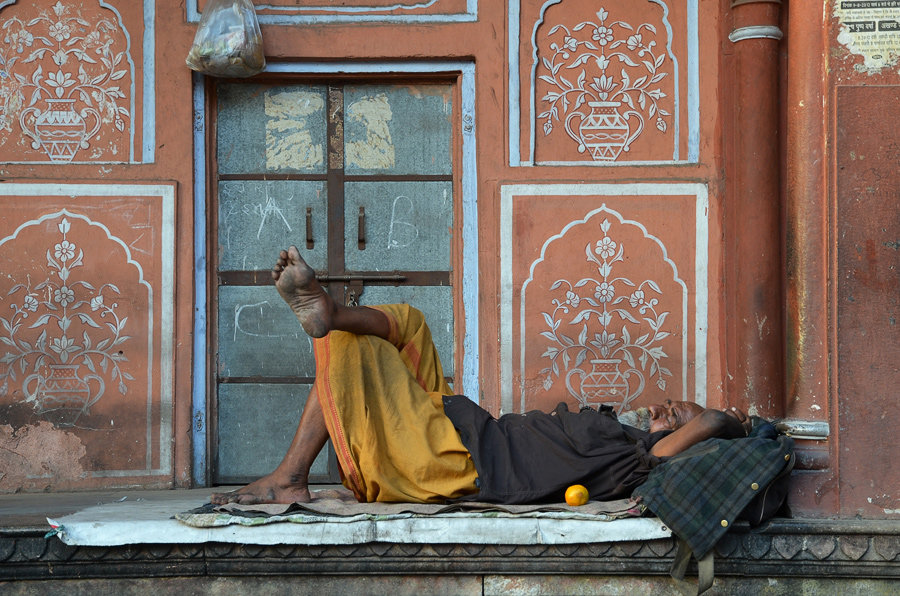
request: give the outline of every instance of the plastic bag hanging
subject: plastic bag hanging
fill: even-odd
[[[187,65],[193,70],[209,75],[223,77],[248,77],[263,71],[266,65],[261,34],[253,3],[249,0],[209,0],[202,14],[192,46],[186,59]]]

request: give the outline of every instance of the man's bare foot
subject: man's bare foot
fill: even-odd
[[[323,337],[332,329],[332,319],[336,306],[334,302],[317,281],[314,272],[302,258],[294,245],[287,250],[280,251],[279,258],[272,270],[272,275],[279,293],[292,309],[307,334],[315,338]]]
[[[292,481],[288,479],[282,479],[274,473],[257,480],[240,489],[230,492],[213,494],[210,498],[210,502],[217,505],[222,505],[230,503],[243,504],[288,504],[298,502],[311,502],[311,496],[306,482]]]

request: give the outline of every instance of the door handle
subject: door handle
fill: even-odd
[[[307,206],[306,211],[306,248],[310,250],[314,248],[314,243],[312,227],[312,208]]]
[[[365,250],[366,246],[366,232],[365,228],[366,224],[365,208],[360,205],[358,216],[358,250]]]

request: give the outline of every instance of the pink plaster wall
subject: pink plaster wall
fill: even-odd
[[[728,58],[731,54],[729,4],[702,2],[695,16],[682,3],[609,1],[600,6],[581,1],[479,2],[475,16],[461,0],[439,0],[427,7],[351,2],[327,8],[316,2],[273,2],[260,15],[282,21],[261,26],[268,61],[469,61],[475,64],[480,313],[479,325],[481,402],[492,411],[550,406],[558,400],[578,401],[565,383],[583,393],[597,360],[620,360],[606,374],[606,400],[624,408],[682,396],[712,406],[751,405],[729,388],[728,354],[735,348],[728,321],[754,315],[732,307],[726,273],[742,256],[725,252],[726,219],[738,189],[729,189],[727,133],[736,134]],[[95,290],[80,285],[76,300],[93,299],[104,282],[117,286],[117,313],[127,320],[126,391],[105,370],[101,397],[88,381],[90,409],[79,416],[84,428],[34,407],[37,385],[48,383],[53,339],[102,341],[92,324],[73,319],[68,331],[46,322],[45,348],[12,377],[7,363],[0,362],[7,384],[0,393],[1,490],[191,485],[191,364],[207,354],[193,354],[193,128],[202,115],[192,113],[192,74],[183,63],[197,25],[187,21],[187,2],[155,1],[154,55],[143,55],[148,28],[141,3],[116,0],[7,2],[0,12],[0,178],[44,191],[15,187],[1,195],[0,316],[8,320],[31,292],[60,309],[45,278],[59,284],[57,248],[62,209],[71,214],[66,239],[85,253],[78,272]],[[881,303],[890,292],[895,238],[858,232],[897,215],[889,199],[873,203],[878,210],[858,213],[837,208],[894,164],[888,123],[877,116],[889,112],[897,69],[859,70],[860,59],[837,41],[842,29],[830,16],[804,6],[790,15],[830,23],[825,43],[830,71],[821,81],[826,100],[824,147],[848,150],[829,161],[827,225],[880,239],[869,253],[830,235],[821,248],[835,281],[811,279],[834,299],[819,312],[831,348],[819,395],[802,399],[825,409],[831,435],[814,446],[827,452],[821,469],[804,471],[793,500],[803,515],[897,516],[897,472],[888,418],[897,367],[875,366],[891,353],[889,305]],[[41,343],[37,309],[0,354]],[[52,139],[39,131],[38,120],[67,123],[72,142],[48,153]],[[128,186],[172,188],[172,213],[163,213],[160,196],[129,194]],[[44,184],[95,183],[115,191],[47,193]],[[585,130],[628,140],[593,154]],[[168,363],[172,371],[167,401],[161,384],[146,382]],[[576,348],[553,363],[547,349],[561,344],[563,332]],[[842,321],[850,297],[867,296],[869,307]],[[138,260],[154,296],[153,306],[122,245]],[[164,326],[158,296],[170,294],[173,320]],[[872,286],[860,275],[876,271],[886,286]],[[782,395],[786,416],[805,416]],[[154,114],[143,112],[145,93],[155,98]],[[868,161],[851,157],[849,144],[857,143]],[[589,109],[601,102],[620,104],[600,114]],[[699,118],[691,125],[690,97],[697,102]],[[572,323],[577,318],[587,303],[597,312]],[[665,185],[683,185],[688,191],[664,192]],[[163,263],[173,267],[167,287]]]

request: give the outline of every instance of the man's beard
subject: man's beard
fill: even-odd
[[[651,422],[649,409],[645,407],[640,407],[635,410],[623,412],[617,416],[619,422],[622,424],[634,427],[644,431],[649,432]]]

